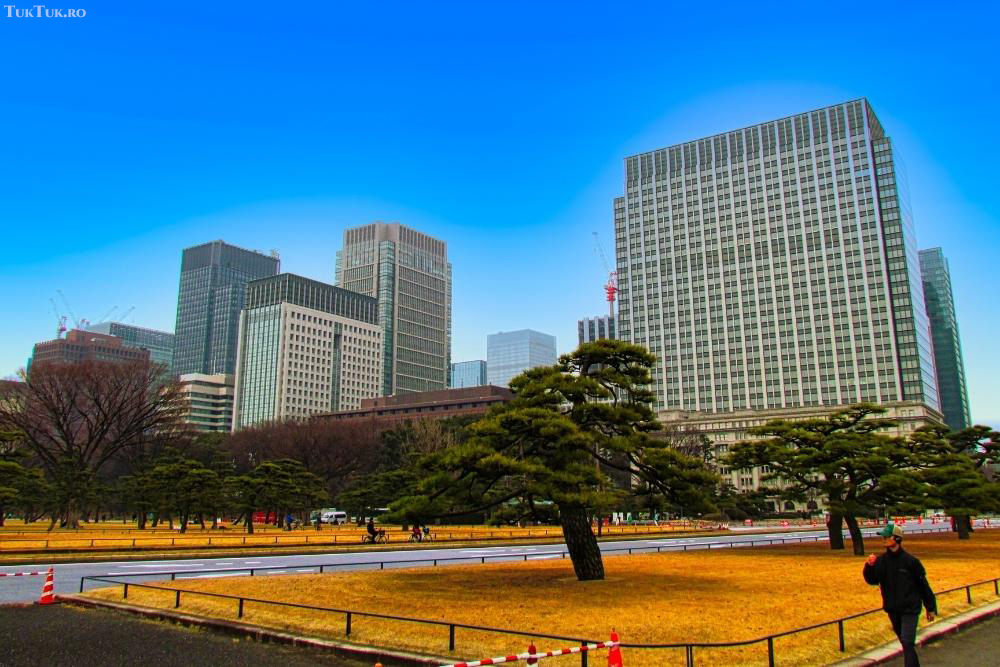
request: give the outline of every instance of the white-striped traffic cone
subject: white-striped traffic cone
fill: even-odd
[[[54,569],[50,568],[47,573],[41,596],[37,604],[42,605],[50,605],[55,603],[53,591],[54,587]]]

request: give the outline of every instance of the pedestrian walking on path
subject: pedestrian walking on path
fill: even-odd
[[[883,602],[883,607],[902,646],[905,667],[920,667],[915,647],[916,632],[921,605],[925,608],[927,621],[932,621],[937,611],[936,600],[928,582],[925,570],[919,559],[902,549],[903,528],[890,522],[878,534],[885,539],[886,553],[880,556],[870,554],[864,567],[863,576],[867,583],[879,586]]]

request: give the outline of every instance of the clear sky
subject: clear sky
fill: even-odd
[[[953,3],[587,3],[108,2],[75,0],[87,13],[79,18],[0,18],[0,218],[4,243],[0,377],[23,367],[34,342],[54,337],[57,322],[49,301],[62,289],[77,316],[95,320],[115,306],[138,325],[173,330],[181,248],[219,238],[244,247],[280,251],[283,270],[330,282],[343,229],[376,220],[399,221],[446,241],[454,270],[453,361],[485,358],[486,334],[529,327],[557,336],[560,353],[575,347],[577,318],[605,313],[604,271],[591,237],[596,230],[610,259],[613,255],[612,199],[622,191],[622,159],[629,155],[863,96],[868,97],[907,167],[920,247],[942,246],[951,264],[975,421],[1000,425],[1000,369],[995,342],[1000,320],[996,304],[1000,217],[996,180],[1000,144],[996,5]]]

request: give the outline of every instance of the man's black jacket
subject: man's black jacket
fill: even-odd
[[[928,611],[937,612],[935,597],[927,580],[924,568],[919,560],[901,548],[894,552],[887,550],[885,554],[877,558],[874,565],[865,564],[863,575],[866,582],[872,585],[879,585],[883,601],[883,609],[888,612],[912,614],[920,614],[921,602]]]

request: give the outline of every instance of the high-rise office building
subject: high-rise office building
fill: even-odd
[[[945,423],[953,430],[960,430],[971,426],[971,421],[962,351],[948,263],[940,247],[920,251],[919,256],[927,313],[930,322],[938,387]]]
[[[175,375],[195,373],[208,374],[231,374],[235,373],[237,339],[240,314],[243,307],[247,282],[276,275],[279,269],[279,258],[232,246],[220,240],[188,248],[183,251],[175,332],[175,344],[172,370]]]
[[[861,99],[625,158],[625,196],[614,201],[619,298],[619,338],[646,346],[658,359],[653,374],[658,409],[718,413],[732,411],[836,406],[863,401],[879,403],[907,402],[934,420],[939,402],[908,193],[893,155],[893,145],[866,99]]]
[[[377,222],[345,231],[342,250],[336,254],[336,284],[340,287],[377,298],[379,306],[378,322],[384,329],[383,361],[384,365],[383,392],[385,396],[447,388],[450,372],[452,269],[448,260],[446,243],[396,223]]]
[[[196,431],[205,432],[228,432],[232,429],[234,398],[234,376],[225,374],[210,375],[196,374],[187,374],[179,377],[179,396],[182,407],[182,421]]]
[[[578,320],[578,344],[582,344],[586,342],[592,342],[601,339],[616,339],[616,335],[615,318],[608,315],[589,317]]]
[[[233,429],[237,430],[258,423],[288,419],[303,419],[315,414],[359,408],[361,399],[376,397],[381,394],[383,333],[378,323],[377,302],[375,298],[288,273],[250,282],[247,286],[246,303],[241,315]]]
[[[118,322],[102,322],[95,324],[89,324],[83,327],[84,330],[114,336],[121,339],[124,346],[149,350],[151,362],[165,366],[168,371],[171,370],[174,345],[174,333],[145,328]]]
[[[524,371],[534,367],[554,365],[557,361],[556,348],[556,337],[529,329],[487,335],[487,375],[489,384],[504,387],[508,386],[511,379]]]
[[[451,371],[449,388],[465,388],[483,386],[487,384],[487,365],[486,361],[480,360],[460,362],[451,364]]]

